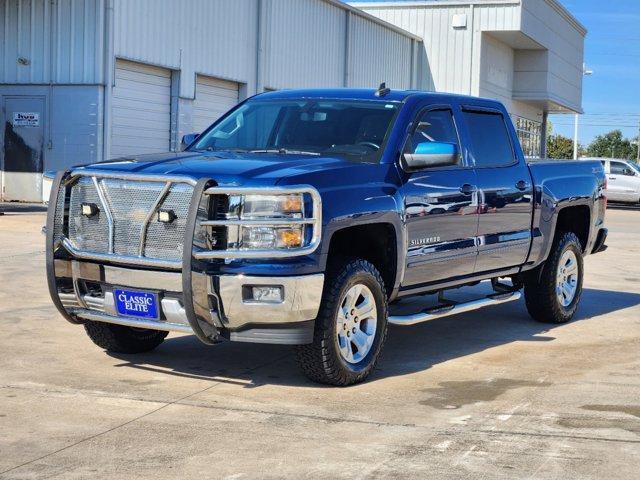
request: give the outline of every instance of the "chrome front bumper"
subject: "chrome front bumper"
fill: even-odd
[[[201,316],[205,316],[220,336],[236,341],[260,343],[301,344],[312,342],[313,324],[319,310],[324,280],[324,274],[284,277],[263,277],[239,275],[210,276],[199,274],[193,283],[200,288],[194,288],[195,303]],[[77,260],[55,260],[55,269],[57,278],[69,278],[74,291],[59,294],[60,301],[67,312],[75,318],[140,328],[193,333],[184,305],[182,273],[151,271],[90,263]],[[160,320],[149,320],[118,315],[112,290],[116,287],[125,287],[158,292],[160,300]],[[283,300],[279,303],[265,303],[243,298],[243,290],[258,285],[280,286],[283,292]],[[83,293],[82,282],[93,282],[102,286],[102,295]]]

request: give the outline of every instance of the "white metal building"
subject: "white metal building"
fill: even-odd
[[[177,150],[183,134],[200,131],[241,99],[265,90],[286,88],[354,86],[375,88],[384,80],[392,89],[424,88],[420,53],[424,51],[419,37],[336,0],[0,0],[0,85],[1,119],[5,131],[0,136],[0,164],[3,200],[40,200],[42,172],[129,154]]]
[[[525,154],[536,157],[544,154],[547,113],[582,113],[582,89],[585,28],[556,0],[432,0],[428,1],[415,1],[351,3],[367,12],[422,37],[431,78],[425,80],[435,90],[495,98],[506,104],[517,128]]]
[[[584,29],[557,0],[439,0],[350,4],[329,0],[0,0],[0,120],[5,127],[0,137],[0,200],[40,200],[43,172],[130,154],[178,150],[183,134],[201,131],[241,99],[266,90],[311,87],[376,87],[383,80],[392,88],[434,90],[492,97],[503,101],[511,112],[527,155],[544,155],[544,123],[549,112],[581,112]]]

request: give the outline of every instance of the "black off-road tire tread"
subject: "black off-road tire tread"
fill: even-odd
[[[129,327],[101,322],[87,321],[84,325],[86,332],[92,341],[98,346],[110,352],[119,353],[131,354],[147,352],[153,350],[163,342],[168,333],[167,331],[147,330],[140,329],[135,331]]]
[[[582,247],[579,238],[572,232],[563,232],[558,235],[553,244],[549,257],[543,266],[538,277],[538,269],[531,274],[525,282],[524,287],[525,301],[528,312],[537,322],[555,324],[562,324],[571,320],[579,304],[582,291],[582,279],[580,279],[580,285],[572,306],[568,311],[558,303],[556,296],[556,281],[557,267],[563,252],[568,245],[573,244],[579,253],[578,257],[579,267],[581,276],[583,272]]]
[[[388,330],[386,321],[388,313],[388,300],[383,279],[374,265],[365,260],[357,259],[338,263],[329,270],[321,305],[315,324],[314,337],[313,343],[296,347],[296,355],[298,363],[304,374],[311,380],[319,383],[337,386],[347,386],[362,382],[375,369],[386,340]],[[383,298],[383,325],[379,324],[377,328],[383,328],[377,354],[369,366],[359,373],[347,372],[340,366],[338,357],[333,355],[329,347],[329,342],[334,342],[334,324],[335,320],[333,313],[340,298],[340,292],[344,284],[352,274],[364,271],[373,276],[378,284]]]

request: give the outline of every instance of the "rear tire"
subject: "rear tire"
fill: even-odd
[[[326,279],[320,311],[316,320],[313,343],[296,347],[296,356],[301,369],[308,378],[316,382],[338,386],[346,386],[361,382],[369,376],[375,367],[387,335],[387,323],[388,307],[383,279],[377,269],[370,263],[364,260],[352,260],[330,270]]]
[[[554,243],[548,259],[540,270],[537,269],[529,274],[524,283],[524,291],[527,310],[534,319],[540,322],[558,324],[566,323],[572,319],[577,309],[581,297],[583,284],[583,258],[581,242],[573,232],[566,232],[558,235]]]
[[[169,332],[146,329],[135,328],[112,324],[91,321],[87,321],[84,325],[87,334],[96,345],[110,352],[131,354],[147,352],[153,350],[163,342]]]

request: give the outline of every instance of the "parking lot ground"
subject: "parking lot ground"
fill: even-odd
[[[44,279],[43,213],[5,213],[0,223],[0,478],[129,478],[429,478],[638,479],[640,464],[640,211],[612,210],[608,212],[609,250],[586,260],[585,294],[575,322],[560,326],[541,325],[529,318],[522,301],[406,328],[391,328],[381,365],[368,383],[344,389],[316,386],[299,374],[289,347],[225,343],[209,348],[190,335],[172,335],[154,352],[138,356],[108,355],[90,342],[82,328],[65,322],[50,303]]]

